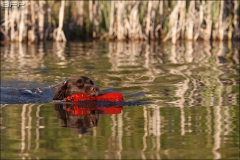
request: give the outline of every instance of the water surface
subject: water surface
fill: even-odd
[[[239,158],[239,50],[237,43],[225,42],[216,42],[211,44],[207,42],[180,42],[176,45],[154,43],[150,45],[144,42],[134,43],[106,43],[100,42],[72,43],[55,43],[50,42],[37,45],[15,44],[1,45],[1,158],[6,159],[20,158],[35,159],[157,159],[235,159]],[[43,88],[54,85],[73,75],[85,75],[91,78],[102,91],[117,91],[123,94],[125,102],[119,105],[94,104],[68,105],[62,103],[56,104],[51,100],[54,89],[46,89],[40,94],[21,92],[23,88],[32,91],[39,87]]]

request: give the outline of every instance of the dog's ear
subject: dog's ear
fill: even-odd
[[[66,86],[67,82],[63,82],[65,83],[60,84],[56,89],[53,96],[53,100],[63,100],[65,96]]]

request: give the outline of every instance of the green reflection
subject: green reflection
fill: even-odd
[[[27,47],[21,44],[3,45],[1,56],[1,81],[20,80],[31,82],[46,83],[53,85],[72,75],[86,75],[92,79],[101,90],[115,90],[123,93],[125,101],[152,102],[152,104],[137,106],[123,106],[122,113],[118,114],[100,114],[97,126],[87,129],[87,133],[81,134],[74,128],[63,127],[63,123],[57,116],[52,104],[41,104],[1,105],[1,158],[8,159],[16,158],[47,159],[128,159],[181,159],[185,158],[208,159],[238,159],[239,145],[239,58],[239,53],[234,45],[229,46],[223,43],[200,43],[194,44],[190,42],[179,43],[174,46],[167,44],[162,45],[142,43],[93,43],[54,43],[40,44],[39,46],[31,45]]]

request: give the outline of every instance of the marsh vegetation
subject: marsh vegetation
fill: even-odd
[[[163,41],[171,40],[174,45],[178,39],[186,39],[194,41],[199,40],[211,40],[238,39],[240,35],[239,30],[239,1],[235,0],[229,1],[209,1],[203,0],[189,1],[185,0],[171,1],[164,0],[156,1],[69,1],[43,1],[27,1],[25,6],[18,8],[6,9],[1,9],[1,39],[5,41],[16,41],[21,42],[25,41],[32,42],[47,40],[63,41],[72,40],[90,40],[94,39],[103,40],[115,40],[122,41],[129,40],[134,41],[143,40],[148,41],[152,40]]]

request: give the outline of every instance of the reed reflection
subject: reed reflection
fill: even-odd
[[[44,119],[40,116],[42,104],[40,105],[34,106],[34,104],[29,104],[31,105],[25,104],[24,104],[21,109],[21,113],[19,119],[21,123],[20,124],[20,134],[21,138],[20,145],[20,151],[19,156],[23,159],[32,157],[31,152],[31,151],[34,147],[34,151],[38,151],[40,147],[40,143],[41,135],[40,137],[41,132],[42,131],[40,130],[45,128],[45,125],[40,122]],[[38,155],[33,158],[39,159]],[[34,131],[35,128],[35,133]]]
[[[121,159],[129,148],[134,149],[144,159],[154,159],[184,157],[184,154],[188,155],[188,153],[197,149],[199,153],[193,156],[202,160],[202,152],[208,152],[206,154],[214,157],[214,159],[220,159],[226,157],[225,152],[221,151],[222,148],[235,152],[238,141],[231,137],[238,133],[238,124],[236,123],[237,117],[236,110],[237,106],[222,106],[218,105],[214,106],[191,107],[169,104],[164,104],[161,106],[154,104],[132,107],[124,107],[116,105],[104,105],[93,103],[81,103],[79,104],[55,104],[55,106],[49,105],[39,105],[27,104],[21,105],[1,106],[3,116],[1,128],[2,138],[2,146],[4,146],[4,152],[8,149],[14,149],[19,151],[17,156],[24,158],[37,158],[44,155],[35,155],[43,150],[47,152],[52,149],[60,149],[59,156],[63,153],[67,154],[66,147],[70,140],[75,141],[69,145],[77,147],[71,151],[79,150],[87,153],[93,150],[97,152],[99,148],[94,148],[98,145],[103,148],[105,156],[111,159],[116,158]],[[75,142],[76,138],[73,134],[60,127],[56,123],[55,112],[58,119],[62,120],[64,127],[74,131],[82,140]],[[59,140],[65,145],[61,146],[56,145],[52,146],[52,144],[59,144]],[[84,144],[81,146],[75,146],[80,142]],[[88,134],[91,128],[94,134]],[[12,140],[17,140],[14,144],[12,147]],[[221,104],[222,99],[220,98],[218,103]],[[8,138],[11,134],[12,139]],[[112,114],[108,117],[106,114]],[[106,115],[100,116],[102,114]],[[235,146],[235,148],[230,147]]]
[[[122,107],[121,105],[111,104],[101,104],[97,102],[82,102],[80,103],[60,104],[56,104],[54,105],[54,109],[56,113],[57,118],[61,120],[63,125],[63,127],[73,128],[76,134],[80,134],[82,135],[86,133],[89,128],[97,127],[98,125],[99,118],[99,114],[120,114],[122,111]]]
[[[10,45],[1,50],[1,68],[3,79],[7,77],[18,79],[24,78],[30,81],[42,78],[55,84],[74,74],[86,74],[93,78],[101,89],[110,91],[115,90],[122,92],[126,101],[147,102],[154,103],[133,107],[124,107],[123,113],[121,107],[102,107],[95,104],[80,104],[76,106],[72,104],[58,104],[54,106],[43,106],[22,105],[15,107],[2,107],[2,110],[6,110],[2,119],[2,133],[6,135],[10,133],[16,136],[21,135],[13,149],[19,149],[23,156],[30,154],[32,150],[43,153],[40,158],[53,149],[59,149],[59,158],[63,155],[69,155],[69,150],[65,148],[69,141],[65,136],[72,135],[69,131],[74,130],[77,134],[82,136],[81,142],[85,145],[80,146],[86,159],[90,159],[93,150],[99,153],[99,148],[103,148],[106,159],[117,159],[126,158],[126,151],[138,152],[142,156],[136,158],[149,159],[183,158],[190,157],[201,159],[206,155],[215,159],[230,157],[235,157],[238,150],[239,126],[237,122],[238,118],[239,94],[239,76],[238,72],[239,56],[239,50],[234,43],[213,43],[205,42],[201,43],[187,42],[169,45],[148,44],[144,42],[131,43],[109,43],[105,44],[83,43],[56,44],[48,46],[41,45],[36,47],[22,45],[21,48],[15,44]],[[56,127],[55,111],[58,118],[67,129]],[[53,142],[57,143],[59,139],[65,142],[62,148],[58,145],[52,146]],[[79,154],[77,143],[73,144],[72,153]],[[13,141],[9,138],[2,141],[6,144],[12,145]],[[50,74],[40,71],[39,68],[48,69]],[[106,112],[112,109],[118,109],[118,113]],[[47,135],[55,135],[56,132],[60,133],[57,138]],[[16,108],[16,113],[12,114],[11,108]],[[20,123],[18,128],[10,126]],[[102,114],[111,114],[111,116],[99,116]],[[10,103],[16,98],[11,96]],[[51,96],[50,92],[43,92],[47,95]],[[53,141],[49,141],[49,137],[53,137]],[[28,73],[28,78],[23,72]],[[89,133],[92,128],[93,134]],[[74,142],[76,137],[72,136]]]

